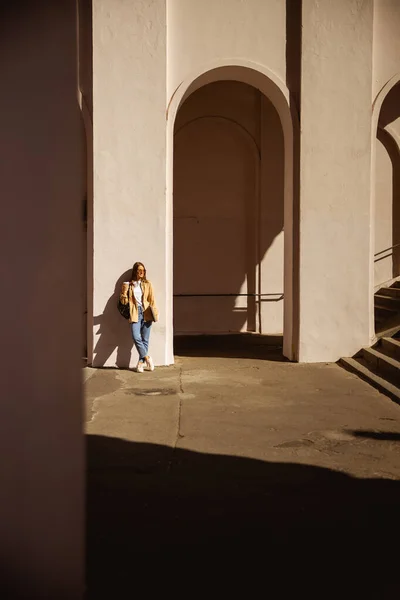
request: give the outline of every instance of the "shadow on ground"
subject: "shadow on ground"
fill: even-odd
[[[351,435],[361,438],[378,440],[381,441],[385,441],[400,442],[400,433],[396,432],[385,432],[367,431],[360,430],[356,431],[351,431]]]
[[[174,354],[178,356],[197,357],[247,358],[259,359],[273,361],[287,361],[282,352],[283,338],[281,335],[272,335],[272,336],[247,333],[239,334],[215,335],[187,335],[175,336],[174,341]]]
[[[88,472],[87,491],[88,570],[88,598],[132,598],[138,595],[172,594],[176,597],[267,597],[272,590],[281,598],[292,597],[287,594],[306,592],[308,596],[343,597],[391,598],[398,597],[399,587],[396,549],[399,538],[400,481],[379,479],[358,479],[327,469],[298,464],[266,462],[239,457],[204,454],[157,445],[127,442],[120,439],[89,435],[87,439]]]

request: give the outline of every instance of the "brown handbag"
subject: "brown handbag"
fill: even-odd
[[[149,307],[148,307],[151,313],[152,319],[153,322],[157,322],[158,318],[157,318],[153,308],[150,304]]]

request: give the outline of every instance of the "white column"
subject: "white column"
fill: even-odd
[[[93,366],[125,366],[136,363],[137,355],[132,345],[129,326],[117,312],[116,303],[120,283],[128,277],[134,261],[142,261],[154,286],[161,317],[159,322],[153,326],[150,342],[150,351],[157,364],[173,363],[172,340],[172,307],[167,298],[167,248],[165,187],[166,103],[166,13],[165,0],[138,1],[93,0],[93,120],[94,142],[94,347]]]
[[[361,3],[357,0],[303,0],[301,100],[301,182],[300,213],[300,322],[299,361],[334,361],[344,355],[351,355],[370,342],[369,322],[372,300],[370,228],[371,110],[372,33],[373,1],[369,0]]]

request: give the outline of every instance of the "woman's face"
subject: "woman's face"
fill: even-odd
[[[137,279],[139,280],[143,279],[145,272],[145,270],[143,266],[141,265],[140,264],[137,270]]]

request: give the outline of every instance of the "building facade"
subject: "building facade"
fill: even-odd
[[[375,341],[373,290],[399,276],[399,228],[400,44],[400,4],[395,0],[204,0],[92,1],[92,41],[83,44],[82,65],[87,64],[88,45],[92,50],[93,104],[85,69],[80,79],[86,124],[88,159],[88,237],[87,343],[89,365],[126,367],[137,362],[128,328],[115,309],[117,291],[136,259],[144,262],[156,290],[161,319],[152,330],[152,351],[157,364],[173,363],[173,335],[188,334],[253,332],[268,335],[283,335],[284,356],[300,362],[334,361]],[[89,31],[81,26],[81,39],[86,40]]]
[[[1,125],[3,214],[1,238],[3,387],[0,432],[2,497],[0,511],[4,597],[81,598],[84,594],[84,442],[82,434],[82,400],[81,344],[85,336],[89,363],[98,366],[127,366],[135,361],[129,329],[116,310],[116,295],[134,260],[143,260],[156,289],[161,318],[151,336],[157,364],[173,363],[173,333],[223,333],[247,331],[284,335],[284,355],[299,361],[329,361],[353,353],[374,340],[373,290],[399,276],[400,8],[398,0],[74,0],[27,2],[15,0],[3,10]],[[82,262],[82,221],[85,225],[85,258]],[[85,335],[81,329],[83,303],[86,317]]]

